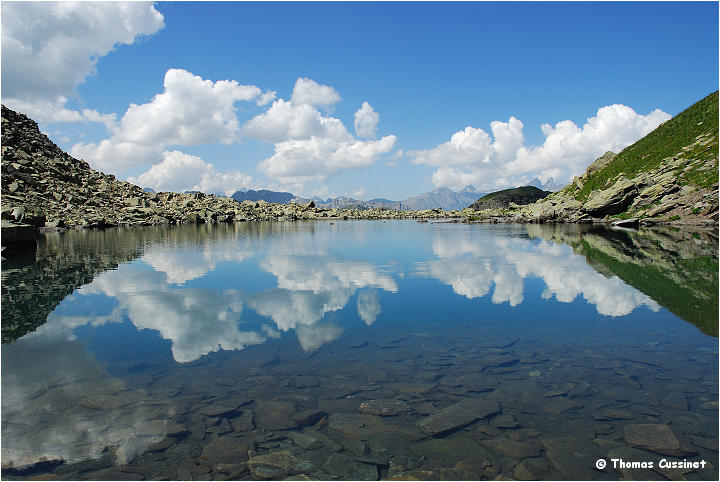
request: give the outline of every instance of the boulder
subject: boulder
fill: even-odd
[[[633,203],[634,199],[638,192],[637,186],[630,180],[624,177],[620,177],[617,181],[608,188],[603,190],[593,191],[590,195],[588,199],[582,207],[583,211],[592,216],[600,217],[622,213]]]

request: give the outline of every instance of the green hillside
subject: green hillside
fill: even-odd
[[[549,195],[551,191],[545,191],[533,186],[525,186],[516,188],[502,190],[488,194],[482,197],[469,207],[474,210],[493,209],[505,209],[509,208],[511,202],[520,205],[524,205],[532,203]]]
[[[628,178],[632,178],[639,173],[649,171],[660,166],[663,160],[672,157],[681,157],[706,161],[715,160],[714,169],[710,169],[707,165],[697,167],[680,175],[680,182],[710,189],[718,180],[717,160],[718,156],[718,92],[716,91],[663,124],[640,140],[622,151],[604,168],[590,175],[580,190],[574,185],[566,186],[565,191],[581,201],[586,201],[592,191],[605,188],[607,182],[622,173]]]

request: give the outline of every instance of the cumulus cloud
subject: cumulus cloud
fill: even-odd
[[[230,261],[238,263],[248,258],[252,257],[253,253],[237,243],[239,239],[234,237],[227,240],[213,243],[210,247],[207,243],[200,247],[184,248],[179,247],[171,248],[165,245],[160,248],[156,247],[149,247],[142,256],[142,260],[151,266],[155,271],[165,273],[167,283],[181,285],[191,280],[203,277],[209,272],[214,270],[218,263],[225,261]]]
[[[165,75],[163,85],[164,91],[156,96],[148,103],[140,105],[131,104],[122,118],[119,129],[114,136],[117,140],[145,145],[163,144],[168,145],[193,145],[217,142],[228,144],[237,140],[239,126],[235,111],[234,104],[239,101],[249,101],[260,96],[262,92],[258,87],[250,85],[241,85],[233,80],[222,80],[214,82],[202,78],[182,69],[169,69]]]
[[[647,134],[671,117],[666,113],[657,109],[645,115],[638,114],[631,108],[624,105],[616,104],[603,107],[581,127],[568,120],[557,123],[554,127],[548,124],[541,126],[545,140],[540,146],[524,146],[523,123],[512,116],[507,122],[495,121],[491,123],[492,136],[483,130],[469,126],[453,134],[450,140],[431,149],[408,152],[414,163],[440,167],[433,173],[432,180],[435,185],[458,189],[468,185],[475,185],[482,189],[493,189],[522,185],[535,177],[545,182],[552,177],[556,182],[567,183],[573,176],[581,174],[590,163],[608,150],[618,152]]]
[[[297,140],[315,137],[329,139],[338,142],[348,141],[352,139],[345,127],[339,119],[324,116],[312,106],[304,104],[297,105],[290,101],[279,99],[265,112],[248,121],[243,127],[243,135],[269,143],[276,143],[289,139]]]
[[[291,102],[296,105],[328,106],[338,102],[342,99],[334,88],[330,86],[319,84],[308,78],[298,78],[295,84],[291,97]]]
[[[339,101],[340,97],[332,87],[321,85],[302,77],[296,83],[290,100],[277,99],[265,112],[254,117],[242,127],[242,134],[247,137],[274,144],[274,155],[258,163],[258,169],[269,177],[287,185],[300,186],[307,181],[324,181],[337,174],[349,169],[361,169],[371,166],[378,157],[390,151],[396,143],[396,136],[390,135],[377,140],[360,141],[351,134],[342,121],[318,111],[318,106],[327,106]],[[356,132],[367,137],[374,137],[378,116],[366,102],[356,116]]]
[[[358,293],[357,302],[358,315],[368,326],[372,325],[382,311],[377,292],[373,290],[364,289]]]
[[[391,150],[397,140],[393,134],[376,141],[355,141],[338,142],[332,139],[314,137],[303,140],[291,140],[275,144],[275,152],[273,156],[261,162],[258,167],[263,173],[284,183],[292,184],[310,181],[324,181],[341,172],[350,169],[360,169],[370,167],[379,156]]]
[[[324,343],[336,339],[342,331],[332,323],[320,323],[328,313],[343,309],[348,303],[354,293],[360,290],[358,301],[358,313],[368,325],[372,324],[381,311],[377,295],[372,288],[395,292],[399,289],[391,276],[382,273],[370,263],[341,261],[328,254],[322,255],[297,254],[291,255],[273,255],[260,265],[263,269],[277,277],[277,288],[255,293],[248,298],[247,305],[260,314],[272,319],[279,330],[286,331],[294,329],[301,345],[305,351],[313,351]]]
[[[86,143],[78,142],[71,147],[70,154],[79,159],[84,159],[94,168],[104,172],[117,173],[123,168],[135,166],[150,165],[160,162],[163,158],[164,145],[140,145],[128,142],[118,142],[107,138],[97,143],[90,142]]]
[[[96,168],[116,172],[130,166],[154,164],[164,161],[163,151],[169,146],[182,146],[215,143],[228,144],[239,141],[240,126],[236,114],[236,102],[257,100],[259,104],[271,101],[275,92],[262,92],[260,88],[252,85],[242,85],[233,80],[214,81],[202,78],[182,69],[169,69],[164,76],[163,91],[144,104],[131,104],[120,120],[90,113],[84,115],[89,118],[96,117],[110,128],[113,136],[98,143],[78,143],[72,147],[71,152],[74,156],[83,158]]]
[[[122,265],[117,269],[100,274],[91,283],[80,288],[79,295],[100,294],[113,297],[117,300],[119,308],[125,311],[129,320],[138,328],[158,331],[162,337],[171,341],[173,358],[179,362],[189,362],[209,353],[220,350],[240,350],[249,345],[262,343],[266,338],[256,331],[240,329],[243,306],[241,293],[231,290],[222,291],[171,287],[162,272],[138,269],[137,265]]]
[[[354,115],[354,125],[356,134],[360,137],[369,138],[373,138],[376,136],[377,126],[379,119],[379,115],[368,102],[363,102],[361,107]]]
[[[211,193],[221,192],[228,196],[240,189],[248,188],[252,181],[251,177],[238,171],[220,172],[215,169],[213,165],[196,156],[191,155],[178,151],[164,151],[162,162],[153,166],[146,172],[136,177],[127,178],[129,182],[145,187],[149,187],[157,191],[172,191],[179,192],[190,190]]]
[[[559,302],[570,303],[580,296],[594,306],[600,314],[613,317],[626,315],[642,305],[655,311],[659,310],[659,305],[643,293],[627,285],[615,276],[607,278],[590,267],[582,256],[575,254],[570,246],[543,241],[538,244],[528,239],[518,238],[511,239],[495,238],[490,243],[467,236],[451,236],[438,232],[433,242],[433,251],[439,259],[419,265],[418,272],[421,276],[432,277],[451,286],[454,292],[470,299],[484,297],[493,289],[491,301],[497,304],[507,302],[513,307],[524,301],[524,279],[529,277],[542,279],[546,287],[541,296],[546,299],[554,297]]]
[[[81,121],[106,122],[104,118],[66,108],[67,97],[73,95],[77,86],[94,73],[97,61],[119,45],[131,44],[141,37],[155,33],[164,27],[164,19],[151,2],[2,2],[2,91],[3,103],[12,108],[28,114],[41,122],[76,122]]]

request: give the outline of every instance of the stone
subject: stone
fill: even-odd
[[[244,410],[246,411],[241,411],[239,416],[229,419],[231,425],[236,432],[249,432],[255,428],[254,418],[252,412],[248,410]]]
[[[315,409],[310,409],[308,410],[304,410],[295,414],[294,419],[298,426],[307,426],[314,425],[319,422],[324,418],[327,417],[327,413],[323,410]]]
[[[361,413],[364,413],[383,416],[394,416],[408,413],[412,411],[411,407],[407,403],[400,400],[380,399],[375,400],[371,400],[361,403],[358,409]]]
[[[609,420],[631,420],[637,418],[632,414],[623,410],[613,409],[604,409],[598,414],[592,416],[596,419],[600,421]]]
[[[624,480],[665,480],[659,474],[649,467],[630,467],[624,466],[618,463],[613,464],[612,459],[620,459],[624,462],[634,462],[653,461],[656,466],[658,461],[649,456],[647,452],[625,445],[626,446],[614,447],[607,452],[607,466],[606,471],[611,472],[617,472]]]
[[[470,424],[477,420],[499,412],[500,408],[497,402],[479,399],[467,399],[440,410],[434,413],[417,423],[418,427],[426,434],[432,436],[438,436],[455,430]]]
[[[459,433],[455,433],[445,438],[432,439],[415,443],[410,446],[411,451],[418,457],[423,457],[429,461],[432,465],[439,466],[453,466],[460,460],[482,460],[491,459],[492,455],[483,447],[473,440]]]
[[[239,399],[235,399],[214,401],[207,405],[199,409],[199,413],[200,413],[209,417],[215,417],[232,413],[236,411],[241,407],[251,402],[251,400],[243,399]]]
[[[573,409],[582,407],[583,405],[571,399],[563,397],[555,397],[553,398],[548,398],[543,400],[542,405],[543,410],[548,413],[556,416],[566,412]]]
[[[98,458],[90,459],[70,464],[60,465],[53,470],[53,473],[59,475],[64,475],[76,473],[80,473],[97,470],[108,467],[111,467],[115,462],[115,455],[108,453]]]
[[[36,249],[37,244],[37,240],[39,236],[36,228],[27,224],[14,224],[4,219],[1,221],[0,238],[2,241],[2,246],[8,248],[23,248]]]
[[[332,476],[340,478],[344,480],[379,480],[379,474],[377,466],[360,462],[348,456],[341,453],[336,453],[331,455],[323,465],[323,469]]]
[[[259,402],[255,412],[255,416],[256,424],[260,427],[267,430],[282,430],[295,428],[299,425],[296,419],[296,408],[293,403],[284,401],[274,401],[263,401]]]
[[[488,450],[501,456],[511,457],[517,459],[523,459],[529,457],[536,457],[540,456],[541,452],[539,445],[510,439],[502,437],[498,437],[493,439],[481,440],[479,443]]]
[[[545,455],[552,465],[566,478],[570,480],[592,480],[598,478],[598,473],[595,464],[598,459],[604,458],[605,454],[601,448],[588,440],[571,437],[545,438],[541,442],[545,449]]]
[[[676,392],[672,392],[661,400],[661,405],[667,408],[675,410],[683,411],[687,411],[689,408],[688,400],[683,394]]]
[[[307,460],[300,459],[285,451],[280,451],[262,455],[258,455],[250,458],[247,464],[252,475],[261,479],[280,479],[290,475],[296,475],[306,473],[310,473],[316,470],[314,464]]]
[[[637,229],[639,226],[639,219],[637,218],[629,218],[627,219],[623,219],[615,221],[612,222],[612,226],[616,227],[631,228]]]
[[[638,192],[637,186],[630,180],[624,177],[620,177],[616,182],[606,189],[593,191],[581,209],[585,212],[593,216],[603,217],[601,216],[618,214],[626,210],[632,203]]]
[[[313,432],[290,432],[286,435],[295,442],[295,444],[304,449],[309,450],[314,450],[322,447],[324,444],[323,440],[315,436]]]
[[[203,445],[202,457],[214,464],[234,464],[244,462],[248,460],[248,449],[250,448],[246,442],[235,437],[225,436],[213,440]]]
[[[658,453],[664,455],[675,456],[692,455],[697,453],[682,447],[680,442],[675,435],[669,426],[662,424],[632,424],[624,426],[624,437],[627,442],[633,446]]]

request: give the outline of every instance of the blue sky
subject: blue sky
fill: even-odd
[[[77,4],[44,5],[2,2],[2,103],[33,116],[58,145],[99,169],[156,189],[196,189],[222,193],[244,188],[270,188],[305,195],[403,198],[442,186],[458,189],[470,183],[486,190],[522,185],[535,177],[564,184],[606,150],[620,150],[718,87],[718,4],[714,2],[610,2],[312,3],[208,2]]]

